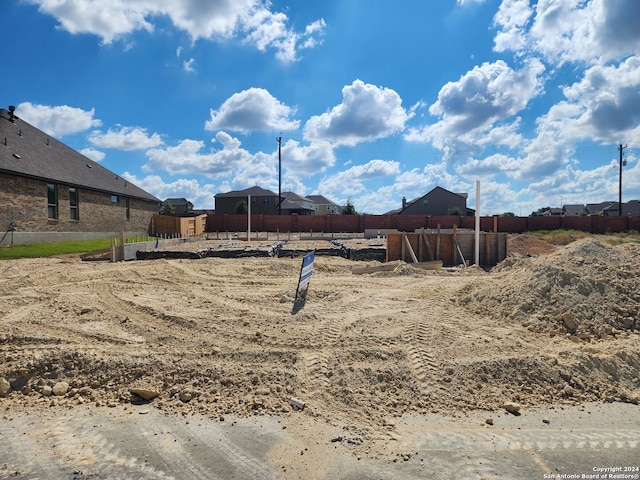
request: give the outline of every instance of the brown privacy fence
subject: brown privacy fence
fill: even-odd
[[[413,232],[421,228],[430,229],[449,229],[455,227],[463,229],[475,229],[475,217],[411,215],[325,215],[319,216],[281,215],[267,215],[257,214],[251,216],[251,230],[266,232],[323,232],[330,233],[353,232],[365,232],[365,230],[396,230],[404,232]],[[577,230],[600,234],[619,232],[640,231],[640,216],[551,216],[513,217],[493,216],[480,218],[480,230],[487,232],[520,233],[529,231],[550,230]],[[247,230],[247,214],[227,215],[209,214],[206,218],[206,232],[239,232]]]

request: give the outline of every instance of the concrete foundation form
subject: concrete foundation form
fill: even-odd
[[[440,231],[425,230],[417,233],[391,233],[387,234],[386,251],[386,261],[402,260],[408,262],[423,262],[437,260],[442,260],[444,265],[451,266],[463,264],[468,265],[474,264],[474,254],[475,232],[458,230],[455,234],[452,230]],[[507,233],[494,233],[480,232],[479,266],[493,267],[506,258],[507,254]]]

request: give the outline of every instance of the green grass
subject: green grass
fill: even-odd
[[[109,239],[99,239],[83,241],[75,241],[48,243],[28,244],[23,244],[0,248],[0,260],[8,259],[42,257],[54,256],[59,254],[82,253],[110,248]]]
[[[0,247],[0,260],[21,258],[48,257],[63,254],[85,253],[95,251],[107,249],[110,247],[110,238],[97,239],[80,241],[53,242],[49,243],[24,244]],[[156,240],[152,237],[142,238],[130,239],[130,241],[137,241]]]

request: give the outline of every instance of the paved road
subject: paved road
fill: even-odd
[[[295,469],[287,469],[268,455],[273,446],[292,441],[302,453],[312,454],[314,448],[335,451],[336,455],[324,455],[321,467],[305,474],[305,478],[334,479],[476,479],[639,478],[640,454],[640,407],[626,404],[607,404],[526,413],[518,417],[504,413],[479,413],[458,419],[429,416],[408,417],[397,421],[396,428],[398,450],[409,454],[392,460],[357,459],[346,443],[332,443],[328,437],[320,446],[300,438],[292,439],[279,419],[266,417],[221,420],[199,417],[167,416],[152,408],[123,411],[118,409],[94,411],[77,409],[49,412],[43,416],[4,413],[0,421],[0,478],[35,479],[257,479],[296,478]],[[492,427],[484,421],[490,417],[494,420]],[[614,472],[601,469],[630,469]],[[295,463],[297,458],[289,458],[288,462]]]

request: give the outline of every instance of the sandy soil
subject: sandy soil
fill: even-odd
[[[397,418],[404,414],[443,414],[455,417],[477,410],[504,412],[506,403],[522,409],[599,402],[639,403],[640,391],[640,289],[640,244],[614,246],[589,238],[563,247],[547,248],[530,239],[530,247],[547,250],[527,252],[526,241],[513,242],[512,256],[488,273],[476,267],[427,271],[401,264],[395,271],[353,275],[354,262],[336,257],[317,257],[306,304],[297,311],[292,307],[301,263],[299,258],[263,258],[137,261],[117,263],[80,262],[76,257],[0,261],[0,408],[5,413],[71,408],[78,404],[98,409],[141,402],[139,395],[151,397],[150,404],[170,414],[203,414],[211,417],[279,415],[292,436],[317,436],[319,442],[340,431],[331,441],[346,444],[359,456],[381,458],[391,455]],[[303,411],[292,406],[292,397],[304,403]]]

